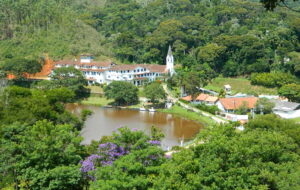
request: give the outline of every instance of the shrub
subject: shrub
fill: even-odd
[[[208,112],[212,114],[214,114],[219,111],[220,111],[218,107],[215,105],[210,106],[203,104],[199,104],[195,106],[197,107],[197,108],[204,111]]]
[[[286,84],[294,83],[296,79],[294,76],[289,73],[275,72],[271,73],[253,73],[251,76],[251,84],[254,85],[261,85],[263,86],[272,88],[273,87],[280,87]]]

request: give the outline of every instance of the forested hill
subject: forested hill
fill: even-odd
[[[246,74],[253,72],[267,72],[271,70],[281,70],[296,73],[300,70],[299,62],[300,40],[300,13],[280,7],[273,12],[267,12],[260,3],[254,1],[228,0],[223,1],[219,0],[212,1],[206,0],[99,0],[38,0],[20,0],[11,2],[10,0],[1,0],[0,9],[1,38],[0,47],[1,59],[17,56],[39,56],[47,52],[51,57],[58,58],[86,53],[90,53],[100,56],[114,57],[123,62],[132,62],[163,63],[168,45],[172,45],[177,63],[186,64],[205,64],[218,72],[224,72],[232,76]],[[287,66],[283,60],[288,57],[293,60]]]

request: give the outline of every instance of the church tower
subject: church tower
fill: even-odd
[[[166,68],[170,74],[171,76],[175,73],[174,66],[174,58],[172,52],[171,46],[169,46],[168,53],[166,59]]]

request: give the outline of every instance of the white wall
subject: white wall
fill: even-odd
[[[285,112],[281,111],[273,111],[274,114],[275,112],[275,114],[280,116],[281,117],[286,119],[290,119],[300,117],[300,110],[296,110],[294,111]]]

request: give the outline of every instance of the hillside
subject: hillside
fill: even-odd
[[[231,77],[232,76],[247,75],[253,72],[266,72],[278,70],[297,74],[299,66],[300,38],[300,13],[281,7],[272,12],[266,12],[261,3],[240,0],[214,1],[176,0],[172,1],[160,0],[118,0],[114,1],[98,0],[89,1],[85,0],[71,1],[67,0],[33,1],[28,0],[11,3],[4,3],[0,5],[1,12],[6,13],[0,19],[1,30],[0,35],[0,59],[15,57],[37,57],[47,53],[55,59],[73,56],[83,53],[91,53],[98,57],[111,57],[126,63],[137,62],[156,63],[163,64],[168,45],[172,45],[177,63],[187,66],[196,65],[203,65],[207,66],[218,74]],[[293,59],[289,65],[284,62],[286,57]]]
[[[87,52],[94,54],[97,56],[110,55],[109,48],[104,39],[94,28],[90,26],[81,19],[75,7],[76,2],[65,0],[33,1],[29,0],[27,1],[15,1],[12,3],[9,1],[1,2],[0,7],[0,24],[1,28],[0,31],[0,60],[4,58],[19,57],[38,57],[46,53],[51,57],[55,59]]]

